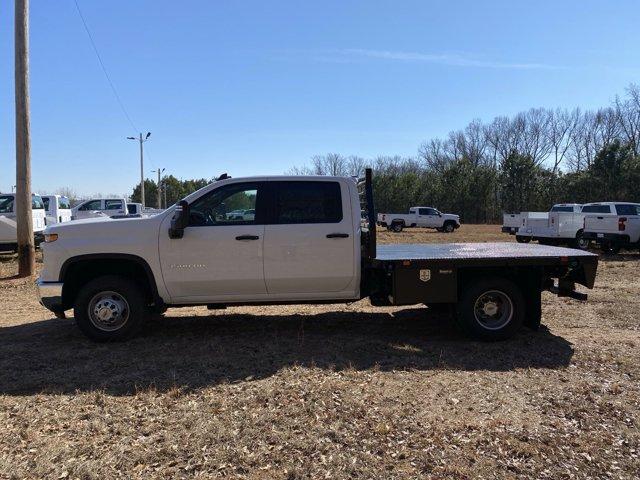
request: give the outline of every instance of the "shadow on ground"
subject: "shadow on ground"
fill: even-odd
[[[569,365],[573,350],[569,341],[552,334],[544,327],[537,332],[526,330],[511,341],[494,343],[473,342],[460,336],[451,325],[447,317],[430,312],[425,308],[410,308],[392,313],[334,312],[314,314],[274,315],[225,314],[208,317],[164,317],[151,321],[141,336],[124,343],[94,344],[83,337],[71,320],[52,319],[0,329],[0,394],[68,393],[98,389],[114,395],[124,395],[151,387],[163,391],[177,386],[192,389],[223,383],[265,378],[284,368],[296,365],[340,370],[350,368],[358,370],[377,368],[384,371],[410,369],[422,370],[443,369],[504,371],[519,368],[560,368]]]

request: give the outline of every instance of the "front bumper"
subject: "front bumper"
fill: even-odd
[[[63,282],[46,282],[39,278],[36,282],[40,304],[50,310],[57,313],[63,311],[62,300],[62,296]]]

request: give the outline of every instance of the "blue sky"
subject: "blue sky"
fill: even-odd
[[[461,128],[474,118],[486,120],[532,107],[595,107],[606,105],[631,82],[640,82],[640,51],[637,40],[640,8],[638,1],[327,1],[318,2],[280,1],[216,1],[78,0],[108,71],[138,131],[152,131],[145,168],[148,176],[159,166],[180,178],[211,177],[225,171],[234,176],[284,173],[290,166],[305,164],[312,155],[333,152],[371,157],[381,154],[414,155],[421,141]],[[31,0],[31,85],[33,189],[43,193],[68,185],[82,195],[100,192],[128,193],[139,178],[136,144],[124,138],[137,133],[122,112],[102,72],[72,0]],[[0,155],[0,191],[10,190],[15,178],[13,79],[13,10],[5,6],[0,12]]]

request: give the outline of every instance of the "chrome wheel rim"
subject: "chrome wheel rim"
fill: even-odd
[[[88,315],[91,322],[97,329],[110,332],[122,328],[128,320],[130,313],[129,305],[125,298],[117,292],[111,291],[103,291],[94,295],[90,301],[88,307]]]
[[[510,323],[513,317],[514,310],[513,303],[508,295],[503,292],[496,290],[493,290],[482,293],[476,300],[473,311],[476,322],[485,329],[490,330],[500,330]]]
[[[589,244],[589,241],[586,239],[582,237],[579,237],[578,240],[578,246],[580,249],[584,249],[588,248]]]

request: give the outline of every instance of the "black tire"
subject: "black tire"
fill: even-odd
[[[79,292],[74,307],[74,315],[76,323],[81,331],[93,341],[100,342],[120,341],[131,337],[138,332],[146,320],[150,317],[150,313],[143,290],[134,282],[128,278],[114,275],[107,275],[95,279],[87,283]],[[101,312],[105,312],[105,318],[100,318]]]
[[[499,277],[477,278],[467,284],[458,305],[456,319],[457,325],[467,336],[486,341],[495,341],[508,339],[518,332],[524,323],[526,312],[526,303],[520,287],[510,280]]]
[[[588,249],[590,245],[590,240],[584,238],[583,231],[584,230],[580,230],[576,233],[576,237],[575,240],[569,245],[573,248],[583,250],[588,250]]]
[[[403,228],[403,224],[401,223],[395,223],[391,225],[391,230],[397,233],[398,233],[402,232]]]
[[[455,230],[455,223],[449,221],[444,223],[443,229],[445,233],[453,233]]]
[[[531,237],[523,236],[516,235],[516,239],[517,243],[530,243],[531,239]]]

